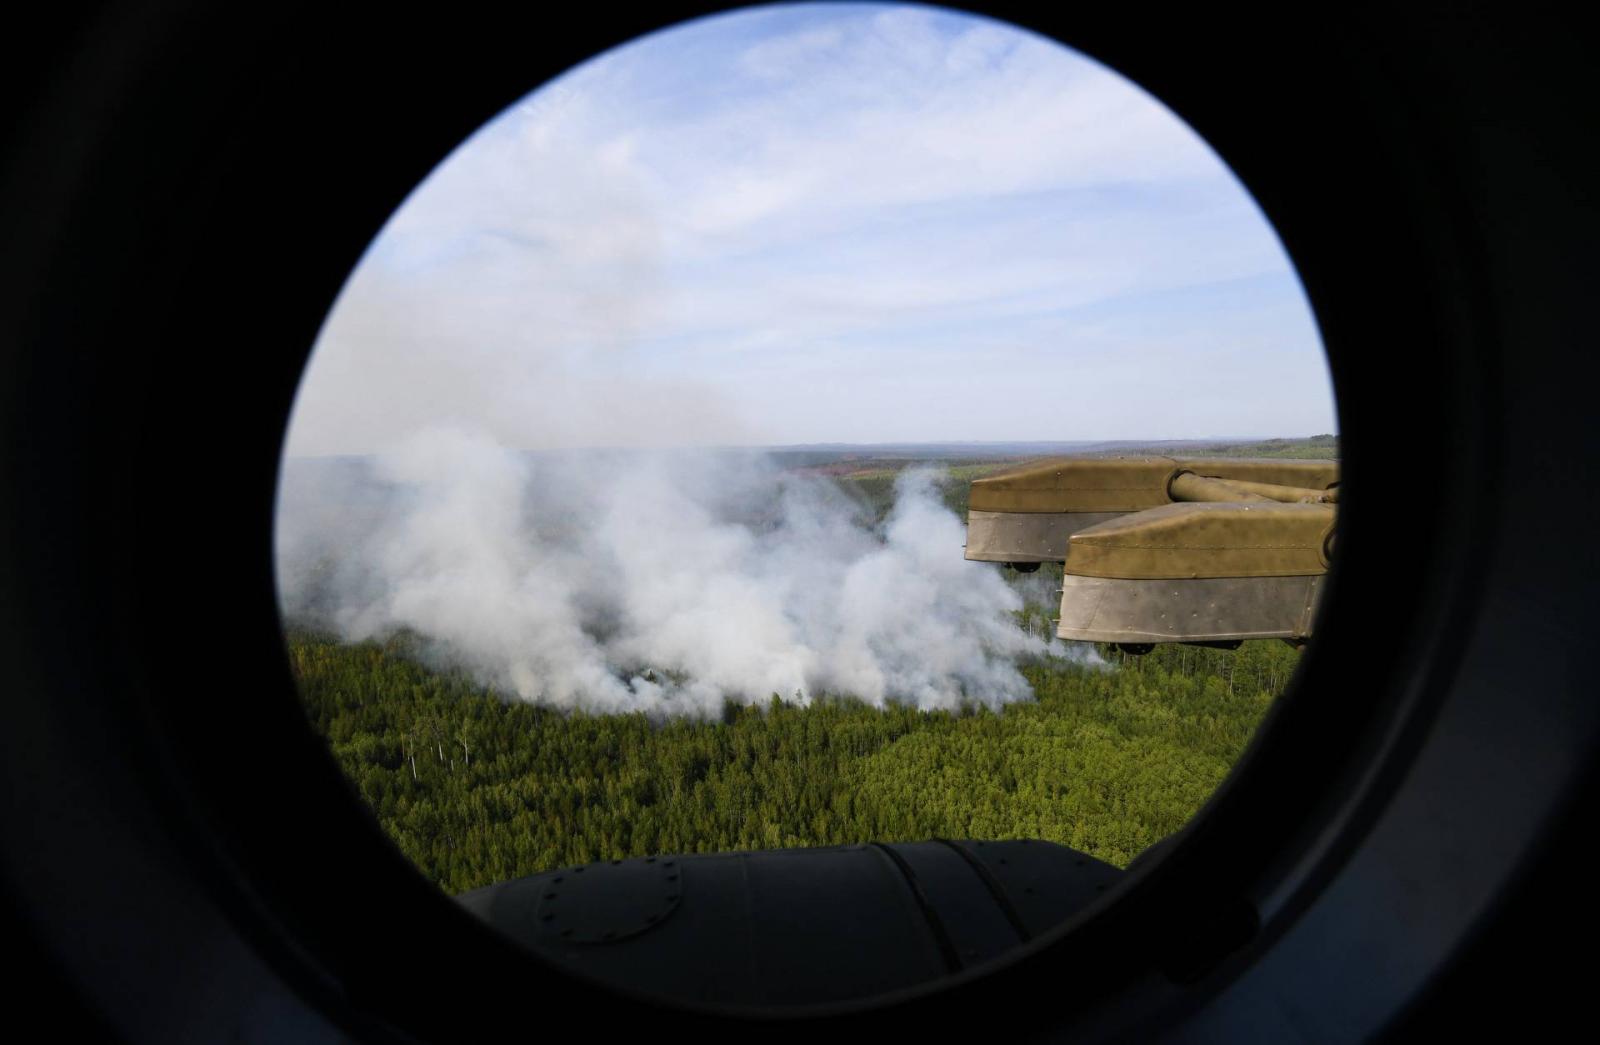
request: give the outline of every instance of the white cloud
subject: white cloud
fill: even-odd
[[[1331,401],[1315,330],[1270,229],[1210,149],[1160,105],[1115,75],[1055,44],[986,20],[923,8],[818,5],[748,9],[655,34],[597,59],[518,103],[453,153],[395,215],[350,281],[321,336],[295,412],[289,448],[299,454],[381,450],[427,424],[474,423],[508,446],[651,445],[957,437],[941,427],[951,387],[1003,384],[1027,402],[975,398],[960,417],[968,438],[1097,438],[1116,420],[1152,437],[1281,431],[1267,374],[1310,399],[1287,413],[1331,429]],[[1135,307],[1069,322],[1065,313],[1143,299],[1160,312],[1166,296],[1213,282],[1256,280],[1263,289],[1196,331],[1139,324]],[[1129,368],[1159,358],[1167,361],[1118,412],[1053,413],[1063,373],[1104,400]],[[1224,356],[1233,380],[1208,379],[1210,404],[1168,405],[1188,387],[1183,370],[1222,366],[1203,349],[1221,342],[1255,347]],[[1034,344],[1055,353],[1022,374],[991,374],[998,346]]]

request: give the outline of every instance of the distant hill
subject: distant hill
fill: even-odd
[[[1148,452],[1189,456],[1264,457],[1299,458],[1339,458],[1339,439],[1330,433],[1301,438],[1277,438],[1262,440],[1211,440],[1180,443],[1132,444],[1119,448],[1119,452]]]
[[[1149,454],[1205,456],[1337,457],[1338,436],[1324,434],[1307,437],[1287,437],[1256,440],[1226,437],[1204,439],[1166,440],[1035,441],[854,444],[816,444],[767,447],[766,452],[790,468],[855,462],[885,465],[891,462],[930,461],[965,462],[1008,460],[1080,454]]]

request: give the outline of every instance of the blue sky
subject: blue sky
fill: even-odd
[[[1334,430],[1331,390],[1318,335],[1294,273],[1264,217],[1207,145],[1143,90],[1073,51],[1004,24],[930,7],[809,3],[741,10],[664,30],[601,55],[519,100],[440,163],[378,235],[329,316],[302,386],[288,441],[291,454],[378,452],[433,424],[478,428],[509,447],[795,444],[813,442],[1096,439],[1300,435]]]

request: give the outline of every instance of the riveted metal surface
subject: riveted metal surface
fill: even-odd
[[[1149,579],[1092,578],[1067,575],[1063,577],[1063,592],[1057,634],[1059,638],[1083,641],[1132,643],[1273,638],[1302,639],[1311,636],[1322,583],[1322,576],[1243,578]]]
[[[495,885],[463,895],[460,901],[510,933],[548,945],[610,945],[660,926],[678,909],[683,892],[682,867],[675,859],[648,858],[576,866]]]
[[[1122,875],[1122,870],[1079,851],[1037,840],[958,842],[986,872],[994,887],[1000,890],[1030,936],[1037,936],[1050,931],[1103,896]]]
[[[1229,458],[1068,457],[1030,463],[971,483],[964,556],[966,560],[1011,563],[1064,562],[1072,548],[1070,537],[1106,522],[1173,503],[1200,502],[1229,503],[1271,501],[1290,503],[1334,503],[1338,495],[1339,469],[1338,461]],[[1271,555],[1254,557],[1265,566],[1213,563],[1221,568],[1190,567],[1173,576],[1280,575],[1284,567],[1270,564]],[[1327,557],[1307,556],[1290,574],[1312,568],[1313,559],[1324,569]]]
[[[927,982],[1000,955],[1032,933],[1055,924],[1095,893],[1069,886],[1063,899],[1028,893],[1035,880],[1020,883],[1015,908],[1002,880],[972,853],[984,845],[1030,847],[1030,857],[1066,872],[1088,857],[1052,843],[926,842],[672,856],[563,869],[479,889],[456,898],[463,907],[540,956],[619,989],[694,1003],[782,1007],[865,998]],[[674,870],[680,872],[683,888],[669,918],[646,924]]]
[[[929,842],[899,843],[885,847],[896,852],[914,875],[929,905],[941,922],[962,966],[969,967],[983,963],[1015,947],[1025,939],[1012,924],[1000,904],[995,901],[979,871],[955,848],[959,843]]]
[[[1065,559],[1068,540],[1072,534],[1119,517],[1119,512],[1030,513],[990,512],[973,510],[968,512],[968,524],[965,558],[969,560],[997,562],[1061,562]]]
[[[542,936],[576,944],[609,944],[648,931],[661,923],[679,907],[683,889],[683,868],[674,860],[631,860],[589,865],[548,876],[538,898],[538,920]]]
[[[752,955],[763,972],[762,1002],[782,1005],[867,996],[940,977],[948,972],[936,938],[899,869],[874,846],[856,846],[738,854],[746,869]],[[815,956],[826,953],[830,959],[820,968]]]

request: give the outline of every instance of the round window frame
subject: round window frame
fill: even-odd
[[[532,960],[449,907],[414,879],[353,800],[316,806],[344,785],[293,706],[271,591],[270,498],[280,435],[303,359],[284,359],[283,344],[306,345],[365,240],[440,155],[527,86],[465,49],[448,62],[461,77],[419,104],[421,134],[384,143],[393,121],[341,138],[341,106],[382,63],[331,68],[340,43],[373,41],[354,23],[312,42],[286,22],[236,55],[215,44],[245,28],[220,13],[133,36],[148,62],[109,76],[129,89],[120,125],[80,112],[66,126],[100,129],[87,158],[105,162],[85,181],[80,150],[37,162],[68,170],[29,228],[49,279],[75,275],[108,316],[73,318],[72,291],[26,279],[42,329],[95,346],[96,373],[74,387],[70,358],[26,358],[23,388],[82,388],[76,400],[23,405],[19,414],[60,440],[19,470],[70,513],[56,534],[25,521],[17,534],[88,553],[25,571],[23,588],[47,614],[77,618],[98,656],[76,665],[80,681],[119,703],[103,717],[127,730],[132,768],[219,923],[246,937],[282,979],[340,1025],[445,1037],[517,1024],[518,1008],[484,1004],[463,1025],[458,998],[499,988],[512,999],[528,970],[550,978],[550,1006],[626,1019],[710,1026],[715,1020],[605,993]],[[1372,839],[1400,822],[1445,745],[1483,737],[1483,714],[1515,707],[1470,679],[1520,642],[1546,643],[1550,621],[1535,613],[1503,615],[1486,631],[1488,607],[1515,607],[1514,579],[1504,576],[1501,500],[1523,487],[1498,440],[1527,420],[1505,402],[1508,313],[1467,196],[1479,184],[1447,162],[1461,147],[1432,128],[1422,73],[1393,68],[1395,49],[1425,51],[1418,31],[1385,52],[1355,29],[1321,45],[1265,56],[1227,38],[1237,26],[1188,23],[1181,45],[1144,40],[1143,27],[1103,12],[1041,17],[994,8],[993,14],[1056,37],[1110,64],[1172,105],[1240,174],[1284,240],[1322,325],[1337,394],[1345,464],[1340,559],[1330,577],[1321,627],[1293,687],[1234,774],[1179,845],[1071,931],[951,988],[845,1013],[861,1024],[915,1017],[958,1027],[979,1012],[1021,1013],[1025,1029],[1101,1028],[1225,1010],[1229,989],[1254,977],[1373,852]],[[241,528],[191,541],[240,584],[199,632],[240,635],[253,746],[228,759],[216,744],[238,727],[194,682],[176,681],[156,620],[185,601],[161,587],[186,550],[180,512],[205,468],[174,466],[143,476],[93,454],[130,430],[129,450],[171,447],[198,422],[220,438],[199,464],[241,463],[213,487],[212,514]],[[173,375],[206,371],[216,349],[202,333],[240,299],[215,264],[219,256],[262,278],[281,262],[283,312],[244,334],[244,374],[229,386],[231,410],[197,402]],[[550,76],[608,46],[702,9],[592,19],[539,55]],[[1419,399],[1385,381],[1392,367],[1359,351],[1375,328],[1411,346],[1440,381],[1437,400]],[[1508,879],[1549,818],[1553,774],[1495,809],[1544,808],[1464,892]],[[1329,157],[1302,133],[1251,141],[1283,115],[1309,115],[1350,151],[1365,146],[1387,178],[1367,185],[1351,157]],[[119,534],[89,518],[95,499],[45,467],[83,462],[104,493],[142,509]],[[431,981],[404,969],[404,939],[384,927],[399,909],[453,961],[428,964]],[[472,40],[481,30],[463,7],[438,26],[384,27],[411,48]],[[321,184],[274,151],[308,133],[346,166]],[[1422,473],[1385,464],[1388,443],[1422,435],[1456,454]],[[286,789],[305,800],[288,823],[251,778],[289,760],[306,774]],[[117,320],[171,339],[165,356],[117,360]],[[1432,546],[1385,544],[1383,507],[1419,504],[1412,521]],[[1242,898],[1260,917],[1245,939],[1223,948],[1232,919],[1193,920]],[[212,220],[219,215],[277,245],[248,260]],[[1235,104],[1274,75],[1301,89],[1267,101],[1242,119]],[[1391,1017],[1428,974],[1420,965],[1369,1010]],[[319,878],[295,850],[309,838],[344,857]],[[1471,926],[1442,917],[1431,942],[1447,954]],[[238,102],[255,122],[194,139]],[[1592,736],[1593,721],[1556,702],[1579,725],[1562,765]],[[231,87],[222,97],[192,97],[194,71]],[[1200,40],[1236,60],[1216,66],[1183,54]],[[86,238],[109,248],[100,258],[75,257],[72,245]],[[43,641],[44,654],[70,666],[70,652]],[[101,596],[97,617],[71,599]],[[1358,645],[1368,633],[1385,637],[1377,651]],[[1386,110],[1372,98],[1411,98]],[[74,85],[99,98],[105,83]]]

